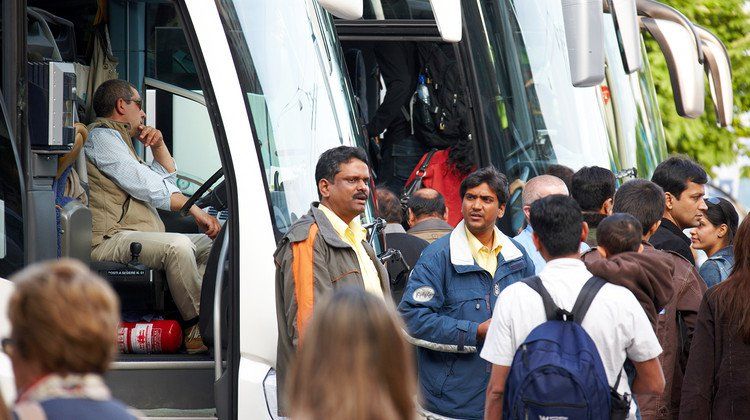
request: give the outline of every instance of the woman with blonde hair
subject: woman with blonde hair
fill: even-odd
[[[91,420],[95,419],[128,420],[136,418],[122,403],[113,399],[102,377],[114,356],[119,313],[119,302],[111,288],[83,264],[74,260],[65,259],[57,261],[34,264],[10,278],[17,286],[8,304],[8,314],[12,329],[9,337],[2,339],[2,349],[11,358],[18,395],[13,415],[18,419],[68,419]]]
[[[411,420],[416,417],[416,374],[413,366],[411,349],[403,337],[403,325],[393,309],[381,300],[358,288],[343,288],[336,291],[327,303],[320,306],[314,315],[309,329],[303,337],[297,357],[290,388],[292,419],[299,420]]]

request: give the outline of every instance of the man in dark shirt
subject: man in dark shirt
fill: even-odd
[[[374,47],[374,53],[385,84],[385,96],[367,125],[367,132],[370,137],[378,137],[385,131],[383,139],[379,142],[381,159],[377,176],[378,183],[383,184],[396,194],[400,193],[410,174],[423,154],[427,151],[411,134],[411,128],[408,117],[409,102],[415,90],[419,71],[415,46],[413,42],[383,42]]]
[[[705,193],[704,186],[707,182],[707,175],[704,169],[689,158],[681,156],[673,156],[658,165],[652,177],[652,181],[661,187],[665,192],[665,210],[660,227],[650,239],[650,243],[656,248],[673,251],[681,255],[694,265],[695,260],[690,247],[692,241],[683,233],[684,229],[698,226],[703,214],[707,207],[703,199]]]
[[[411,268],[415,266],[422,252],[430,243],[415,236],[408,234],[402,226],[403,218],[403,213],[400,201],[393,192],[384,187],[379,187],[376,192],[377,196],[377,203],[378,217],[385,219],[387,224],[384,230],[386,247],[401,251],[403,262],[395,261],[389,261],[385,263],[391,282],[391,293],[395,303],[398,304],[401,300]]]

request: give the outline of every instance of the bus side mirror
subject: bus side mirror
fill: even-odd
[[[695,26],[701,39],[702,48],[704,55],[704,69],[709,81],[710,94],[715,108],[717,122],[719,126],[726,127],[732,125],[733,115],[733,92],[731,66],[727,50],[721,40],[704,28],[696,25]]]
[[[336,17],[347,20],[356,20],[361,18],[363,14],[363,0],[318,0],[318,3],[327,11]]]
[[[636,4],[636,0],[603,0],[604,11],[611,15],[617,35],[620,52],[622,59],[625,73],[630,74],[642,68],[642,58],[640,46],[640,32]]]
[[[703,64],[704,59],[702,50],[700,44],[700,38],[696,29],[692,22],[676,9],[670,6],[658,2],[654,0],[636,0],[636,6],[638,15],[654,19],[667,20],[679,24],[692,34],[693,40],[693,47],[696,51],[699,63]]]
[[[578,87],[589,87],[597,85],[604,81],[605,73],[604,60],[603,7],[602,0],[561,0],[571,79],[573,86]]]
[[[461,4],[460,0],[430,0],[431,5],[434,17],[442,38],[446,42],[459,42],[462,38],[462,17]]]
[[[696,118],[703,114],[705,94],[702,67],[699,61],[693,32],[682,25],[671,21],[644,17],[640,17],[641,27],[649,32],[655,39],[665,57],[670,77],[677,113],[683,117]]]

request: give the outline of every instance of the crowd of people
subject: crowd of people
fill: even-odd
[[[511,193],[507,177],[492,167],[477,168],[466,175],[456,190],[460,201],[458,223],[450,224],[452,211],[442,193],[426,186],[403,198],[383,187],[376,190],[377,213],[386,223],[380,234],[387,248],[399,249],[398,259],[377,254],[360,219],[368,204],[371,183],[367,155],[360,149],[341,145],[320,155],[315,174],[320,200],[283,235],[274,254],[278,334],[277,371],[279,415],[299,419],[439,419],[558,418],[670,419],[743,418],[750,416],[750,380],[743,374],[750,360],[750,221],[739,222],[737,210],[725,198],[705,197],[706,171],[686,157],[674,156],[658,165],[651,180],[633,179],[619,185],[608,169],[587,166],[572,174],[567,182],[549,173],[535,177],[520,185],[526,226],[510,236],[498,228]],[[33,419],[64,412],[69,418],[135,419],[140,415],[112,398],[102,378],[113,356],[120,304],[111,288],[80,262],[65,259],[30,266],[12,278],[17,287],[9,304],[10,336],[2,340],[2,348],[12,361],[19,396],[13,410],[14,418]],[[75,313],[64,309],[75,304]]]
[[[624,418],[664,419],[743,418],[750,416],[748,381],[740,372],[750,361],[750,309],[742,302],[750,297],[750,238],[748,221],[740,224],[736,209],[724,198],[705,197],[706,171],[686,157],[674,156],[658,165],[651,180],[637,179],[618,184],[612,171],[596,167],[581,168],[566,180],[547,174],[530,179],[521,188],[526,227],[510,236],[499,229],[509,197],[508,179],[492,167],[478,168],[465,175],[458,188],[460,219],[450,224],[455,213],[442,193],[427,187],[400,198],[385,188],[376,189],[377,211],[386,221],[385,246],[402,250],[403,261],[396,270],[372,270],[382,265],[367,241],[359,220],[371,189],[366,158],[355,149],[342,146],[323,153],[315,175],[321,198],[281,241],[277,253],[277,309],[279,317],[279,413],[297,418],[495,419],[500,418]]]

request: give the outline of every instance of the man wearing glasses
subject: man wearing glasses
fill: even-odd
[[[145,125],[140,96],[135,87],[123,80],[110,80],[103,83],[96,91],[93,98],[93,107],[98,119],[89,126],[89,138],[85,145],[90,192],[89,202],[93,218],[92,261],[115,261],[125,263],[131,260],[130,244],[137,241],[143,245],[139,260],[150,268],[165,271],[170,291],[185,323],[185,345],[189,354],[207,351],[203,343],[197,325],[202,277],[213,240],[220,230],[219,221],[196,206],[192,206],[190,213],[204,234],[167,233],[156,209],[177,211],[188,201],[176,184],[176,164],[165,144],[162,134],[158,129]],[[136,154],[132,141],[133,137],[151,150],[154,162],[146,163]]]

